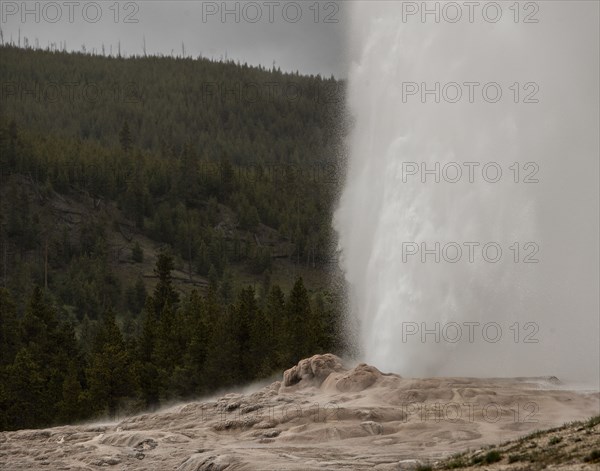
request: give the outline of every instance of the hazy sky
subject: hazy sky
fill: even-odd
[[[271,67],[274,63],[283,70],[314,74],[345,76],[347,67],[344,55],[344,38],[347,25],[347,8],[342,1],[321,1],[172,1],[69,1],[43,2],[1,1],[1,25],[5,41],[17,42],[20,34],[22,46],[26,37],[33,46],[36,41],[45,48],[49,43],[60,44],[65,41],[68,50],[95,49],[98,53],[104,44],[107,54],[112,44],[113,55],[117,53],[117,45],[120,40],[122,55],[142,54],[145,39],[147,54],[156,53],[181,55],[183,42],[186,55],[199,56],[218,59],[222,57]]]

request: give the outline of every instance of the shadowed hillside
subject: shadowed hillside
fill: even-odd
[[[341,168],[338,145],[341,135],[340,116],[344,86],[334,79],[290,74],[228,62],[161,57],[113,58],[2,46],[0,50],[1,107],[0,112],[0,278],[1,294],[0,427],[9,429],[40,426],[149,407],[269,375],[308,354],[343,348],[341,331],[342,289],[331,272],[333,235],[329,225]]]

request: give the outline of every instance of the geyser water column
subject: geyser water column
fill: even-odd
[[[405,375],[471,375],[504,376],[557,374],[563,378],[597,382],[599,369],[598,243],[599,77],[598,2],[393,2],[353,2],[350,47],[354,59],[349,76],[348,104],[354,125],[348,144],[349,158],[346,181],[334,219],[344,270],[352,292],[351,306],[360,321],[361,354],[368,363]]]

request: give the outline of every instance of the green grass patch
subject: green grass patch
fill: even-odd
[[[527,459],[527,455],[521,454],[510,454],[508,458],[508,462],[509,464],[522,461],[526,461]]]
[[[584,462],[594,463],[599,462],[600,462],[600,449],[595,449],[588,455],[584,458]]]
[[[483,460],[485,464],[491,464],[500,461],[502,458],[502,456],[498,451],[494,450],[489,452],[485,455],[484,460]]]
[[[550,445],[555,445],[561,442],[562,441],[562,437],[556,436],[552,437],[551,437],[548,443]]]
[[[472,458],[471,463],[472,465],[476,465],[491,464],[499,461],[502,459],[502,455],[497,450],[492,450],[485,454],[481,454],[477,456]]]
[[[585,424],[586,427],[589,428],[595,427],[596,425],[600,424],[600,415],[598,416],[596,416],[589,419]]]
[[[444,469],[458,469],[463,468],[467,466],[467,463],[461,458],[455,458],[453,459],[452,459],[446,464]]]

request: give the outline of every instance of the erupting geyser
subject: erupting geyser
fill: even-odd
[[[554,2],[510,4],[471,12],[459,2],[452,11],[441,2],[357,2],[352,4],[352,51],[355,56],[349,79],[348,104],[355,123],[348,145],[350,155],[346,182],[335,218],[345,274],[352,288],[352,308],[359,317],[362,355],[369,364],[405,375],[470,375],[503,376],[555,374],[564,378],[597,383],[599,372],[598,240],[599,78],[598,5],[593,2]]]

